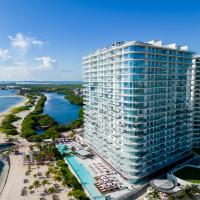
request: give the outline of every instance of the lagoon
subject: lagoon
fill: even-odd
[[[67,124],[79,118],[79,111],[81,106],[73,104],[71,104],[66,98],[65,100],[65,95],[61,94],[53,93],[45,93],[45,95],[47,98],[46,102],[45,102],[43,114],[47,114],[54,118],[58,123],[63,124]]]

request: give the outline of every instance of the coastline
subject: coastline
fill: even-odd
[[[10,164],[5,159],[0,156],[0,159],[1,161],[4,165],[1,172],[0,179],[1,177],[0,184],[0,196],[6,184],[9,173],[10,168]],[[22,101],[13,105],[4,111],[2,112],[0,112],[0,126],[1,124],[1,123],[4,118],[7,114],[10,114],[12,109],[18,107],[25,105],[26,101],[27,103],[27,98],[22,96],[19,96],[23,98]],[[7,141],[5,141],[6,135],[4,133],[0,132],[0,143],[3,143]]]
[[[3,115],[5,115],[9,113],[9,111],[10,113],[13,108],[22,106],[26,103],[27,99],[26,97],[22,96],[18,96],[20,95],[16,96],[19,97],[23,98],[21,102],[14,104],[12,106],[5,110],[1,112],[0,113],[0,117]]]
[[[19,103],[13,105],[9,108],[6,110],[2,112],[0,112],[0,126],[2,122],[2,121],[6,115],[11,113],[12,109],[18,107],[25,105],[26,101],[27,103],[27,98],[22,96],[19,97],[23,97],[23,100]],[[5,141],[6,135],[0,131],[0,143],[4,143]]]
[[[1,178],[0,183],[0,199],[1,199],[3,194],[4,195],[14,186],[11,186],[13,182],[13,176],[14,178],[16,174],[18,174],[15,170],[16,166],[20,164],[17,161],[16,163],[16,159],[11,159],[16,156],[11,154],[9,157],[9,161],[7,161],[0,156],[0,160],[5,164],[2,170],[2,173],[0,177]],[[28,99],[25,96],[22,101],[12,106],[8,109],[5,111],[0,113],[0,125],[1,123],[1,122],[5,116],[6,115],[10,113],[12,109],[17,107],[24,106]],[[22,114],[22,116],[20,117],[24,118],[30,111],[31,113],[34,108],[34,105],[33,108],[31,110],[21,111],[23,112],[16,114],[18,115]],[[0,143],[2,143],[6,142],[6,136],[4,133],[0,132]],[[23,119],[20,119],[20,123],[17,124],[17,128],[19,128],[20,130],[21,125],[21,121],[22,123]],[[20,139],[25,145],[26,147],[27,143],[27,142],[22,139]],[[18,159],[21,161],[21,158]],[[21,173],[20,175],[22,175]]]

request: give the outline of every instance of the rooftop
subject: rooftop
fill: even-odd
[[[173,182],[167,179],[155,179],[150,181],[150,185],[155,189],[163,193],[171,194],[180,191],[180,188],[176,186],[175,185]]]
[[[123,46],[123,47],[131,45],[139,45],[157,47],[168,49],[174,50],[185,51],[189,51],[188,46],[182,45],[178,45],[175,43],[164,45],[162,41],[158,40],[152,40],[147,42],[137,41],[119,41],[115,42],[111,45],[105,46],[104,48],[100,48],[96,50],[97,51],[91,53],[87,56],[83,57],[86,58],[94,54],[97,54],[102,52],[111,50],[112,49],[117,49]]]

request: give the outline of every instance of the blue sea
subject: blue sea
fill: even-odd
[[[0,90],[0,113],[5,111],[11,107],[23,101],[24,98],[22,97],[16,96],[16,91],[14,90]]]
[[[52,93],[45,93],[46,97],[47,95],[47,100],[45,103],[44,109],[44,113],[49,115],[55,119],[58,123],[63,124],[67,124],[79,118],[79,113],[80,107],[79,105],[71,104],[68,100],[64,98],[66,96],[62,94]]]

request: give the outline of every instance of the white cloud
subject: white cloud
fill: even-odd
[[[27,62],[18,62],[8,65],[4,66],[0,66],[1,73],[0,74],[0,80],[6,80],[4,81],[11,80],[23,80],[27,79],[27,78],[31,73],[31,69],[27,67]]]
[[[12,36],[8,36],[9,40],[10,39],[12,47],[25,51],[30,47],[33,46],[41,46],[43,45],[43,41],[38,40],[32,37],[27,36],[21,33],[17,33],[14,37]]]
[[[0,49],[0,61],[4,61],[8,59],[9,57],[10,59],[10,57],[9,53],[7,49]]]
[[[42,64],[38,66],[39,69],[44,70],[49,70],[53,68],[56,62],[56,59],[53,59],[48,56],[42,56],[44,57],[35,58],[35,60],[40,61],[42,61]]]

